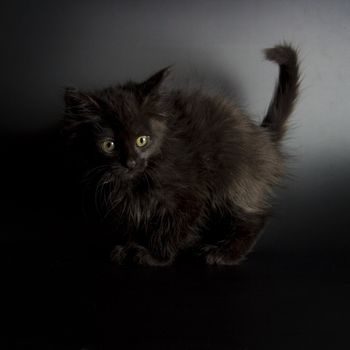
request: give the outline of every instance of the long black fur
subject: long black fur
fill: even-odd
[[[262,126],[268,128],[272,133],[273,139],[277,141],[281,140],[286,130],[286,123],[293,110],[298,94],[300,79],[297,52],[290,46],[286,44],[263,50],[265,51],[265,56],[268,60],[276,62],[280,68],[279,77],[272,100],[269,106],[268,111],[263,121]]]
[[[115,246],[112,252],[112,260],[119,264],[127,262],[149,265],[170,265],[181,252],[189,250],[209,264],[223,264],[230,265],[239,263],[251,249],[263,227],[270,210],[270,195],[285,171],[283,154],[279,143],[286,129],[286,123],[292,111],[298,93],[299,81],[299,71],[296,51],[289,45],[282,45],[265,50],[266,58],[279,64],[280,72],[274,96],[261,126],[256,125],[231,102],[220,96],[211,96],[199,91],[186,92],[179,90],[163,91],[162,82],[169,73],[169,68],[163,69],[141,83],[129,82],[125,84],[94,91],[81,91],[68,87],[65,96],[66,105],[65,130],[70,139],[72,152],[82,166],[82,181],[88,202],[93,202],[100,216],[110,224],[110,234],[114,240]],[[151,137],[151,145],[141,150],[135,146],[136,137],[146,135]],[[113,140],[116,147],[111,154],[103,153],[99,145],[105,139]]]

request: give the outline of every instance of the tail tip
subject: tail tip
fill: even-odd
[[[292,46],[293,45],[287,43],[283,43],[283,44],[275,46],[271,48],[267,48],[263,50],[265,57],[267,60],[275,62],[280,65],[285,65],[294,64],[297,62],[298,50]]]

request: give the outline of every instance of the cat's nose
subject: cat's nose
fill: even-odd
[[[132,159],[131,159],[127,161],[127,166],[130,170],[134,169],[136,165],[136,161]]]

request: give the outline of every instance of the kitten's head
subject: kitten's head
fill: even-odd
[[[78,156],[85,164],[85,171],[92,171],[96,170],[104,183],[115,181],[130,181],[141,177],[146,170],[150,160],[159,155],[166,131],[167,113],[161,94],[159,90],[162,82],[169,72],[168,66],[141,83],[129,82],[125,84],[91,92],[81,91],[74,88],[67,88],[65,94],[66,112],[65,121],[65,130],[78,152]]]

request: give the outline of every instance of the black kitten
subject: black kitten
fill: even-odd
[[[69,133],[78,156],[77,161],[84,165],[84,175],[101,215],[114,223],[114,233],[117,244],[112,252],[112,260],[120,264],[126,261],[148,265],[167,265],[172,263],[179,253],[189,248],[209,264],[236,264],[242,260],[254,244],[269,212],[269,201],[272,190],[284,173],[284,157],[280,149],[280,142],[286,130],[286,122],[292,111],[298,93],[299,77],[297,53],[291,46],[283,45],[265,50],[266,58],[279,64],[280,69],[279,78],[273,98],[261,126],[257,126],[231,102],[222,97],[205,95],[200,91],[189,93],[181,91],[162,91],[161,84],[170,71],[166,67],[142,83],[129,82],[125,84],[90,92],[68,88],[65,95],[66,107],[65,128]]]

